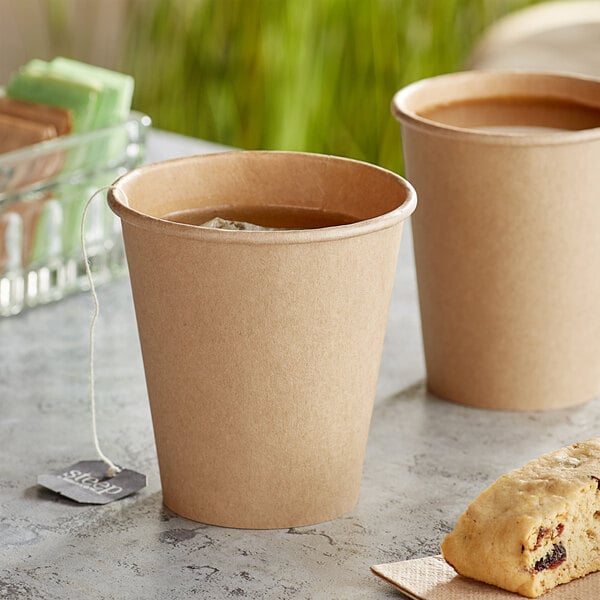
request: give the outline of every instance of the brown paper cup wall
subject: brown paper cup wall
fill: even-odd
[[[407,176],[419,193],[420,208],[412,219],[428,383],[429,389],[438,396],[471,405],[497,409],[536,410],[560,408],[584,402],[600,393],[600,118],[600,81],[582,77],[522,72],[466,72],[423,80],[403,89],[394,97],[393,112],[401,122]],[[492,103],[504,104],[499,111]]]
[[[121,217],[154,427],[165,504],[180,515],[206,523],[245,528],[292,527],[331,519],[352,509],[357,499],[403,220],[413,211],[416,201],[412,188],[400,177],[382,169],[347,159],[287,152],[232,152],[176,160],[140,168],[119,179],[109,194],[109,206]],[[309,207],[352,215],[357,223],[319,229],[287,231],[223,231],[165,221],[163,215],[196,207],[222,205],[250,206],[275,205]]]

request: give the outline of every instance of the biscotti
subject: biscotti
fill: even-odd
[[[455,528],[443,541],[441,547],[444,558],[459,574],[488,583],[530,598],[536,598],[552,588],[600,569],[600,438],[595,438],[541,456],[518,469],[502,476],[476,498],[459,518]]]

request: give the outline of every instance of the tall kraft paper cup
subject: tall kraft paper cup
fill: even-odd
[[[109,205],[121,217],[158,453],[164,503],[178,514],[201,522],[241,528],[286,528],[329,520],[352,509],[357,499],[403,220],[415,209],[416,197],[410,185],[399,176],[374,166],[342,158],[288,152],[230,152],[179,159],[140,168],[119,179],[109,193]],[[283,231],[225,231],[191,226],[160,219],[165,214],[196,207],[226,205],[279,205],[309,207],[347,214],[362,220],[354,224],[311,230]]]
[[[494,409],[533,410],[556,409],[584,402],[600,393],[600,128],[544,134],[503,134],[449,126],[422,117],[419,112],[436,105],[490,97],[537,97],[571,101],[600,109],[600,81],[581,77],[538,73],[481,71],[446,75],[414,83],[395,94],[392,110],[401,123],[407,176],[416,187],[420,202],[413,227],[428,386],[437,396],[471,405]]]

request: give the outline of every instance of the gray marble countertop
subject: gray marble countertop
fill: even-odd
[[[36,486],[37,475],[95,456],[92,444],[88,392],[88,329],[93,302],[86,293],[0,321],[0,598],[36,600],[220,598],[376,599],[404,597],[370,573],[369,565],[437,554],[440,540],[472,498],[499,475],[542,453],[597,434],[600,428],[600,399],[576,408],[546,413],[487,412],[439,400],[426,392],[410,231],[408,227],[403,238],[359,502],[352,512],[333,521],[309,527],[267,531],[234,530],[204,525],[180,518],[163,507],[143,371],[128,280],[124,280],[99,288],[101,311],[96,338],[98,424],[103,450],[117,462],[148,474],[148,486],[132,497],[102,507],[82,506],[60,498]],[[219,148],[179,136],[152,131],[149,146],[149,161]]]

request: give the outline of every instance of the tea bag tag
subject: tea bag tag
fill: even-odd
[[[130,469],[122,469],[113,476],[107,476],[107,464],[99,459],[91,461],[81,461],[62,469],[38,477],[38,484],[80,504],[106,504],[126,497],[138,491],[146,486],[146,476]]]
[[[94,338],[95,326],[99,313],[99,302],[92,275],[85,243],[85,220],[91,203],[97,195],[111,186],[106,186],[97,190],[88,200],[82,212],[80,233],[83,256],[91,293],[94,303],[94,310],[89,331],[89,384],[92,436],[96,452],[100,460],[81,461],[61,470],[38,476],[37,484],[79,503],[90,504],[106,504],[133,494],[146,486],[146,476],[130,469],[124,469],[116,464],[101,451],[97,432],[95,395],[94,352]]]

